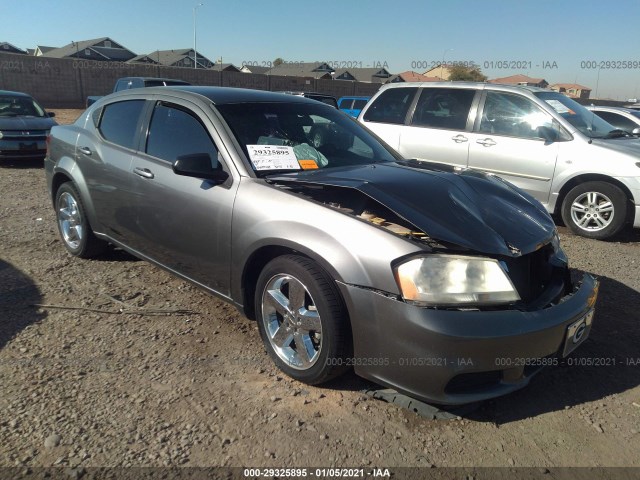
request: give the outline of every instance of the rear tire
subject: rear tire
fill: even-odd
[[[352,350],[351,332],[347,313],[333,279],[312,260],[296,255],[287,255],[276,258],[267,264],[258,278],[255,297],[255,308],[259,331],[267,352],[279,369],[292,378],[308,384],[320,384],[340,375],[349,369],[348,360]]]
[[[107,243],[97,238],[94,234],[89,224],[81,198],[75,186],[70,182],[61,184],[56,193],[55,204],[56,218],[59,232],[61,236],[64,246],[71,255],[81,258],[88,258],[96,256],[104,252]]]
[[[581,183],[568,192],[563,201],[561,213],[564,223],[576,234],[584,237],[601,240],[609,239],[621,231],[628,220],[628,202],[625,193],[618,187],[610,183],[599,181]]]

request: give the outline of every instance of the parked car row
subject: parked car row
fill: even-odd
[[[640,228],[640,141],[625,130],[612,125],[563,94],[534,87],[521,87],[480,83],[444,82],[440,83],[419,83],[389,84],[382,87],[360,114],[359,120],[404,157],[496,174],[519,187],[542,203],[549,213],[561,215],[565,224],[578,235],[599,239],[612,238],[628,223]]]
[[[99,255],[109,242],[159,266],[235,305],[249,318],[255,319],[268,354],[282,371],[301,382],[321,384],[352,367],[360,375],[415,397],[443,404],[459,404],[491,398],[525,387],[549,357],[570,355],[590,334],[599,283],[588,274],[574,284],[551,216],[534,197],[497,176],[470,169],[404,158],[362,125],[330,106],[301,96],[242,89],[179,86],[128,90],[105,97],[86,110],[73,125],[52,128],[44,170],[62,242],[71,255],[83,258]],[[502,141],[496,132],[521,119],[517,109],[529,95],[491,108],[473,91],[434,92],[439,99],[420,100],[424,87],[385,89],[361,115],[364,125],[411,126],[418,101],[430,105],[420,113],[421,122],[436,118],[453,129],[464,99],[484,111],[496,144]],[[554,117],[536,153],[575,133]],[[546,127],[549,110],[538,107],[528,112]],[[454,135],[471,136],[469,118]],[[399,131],[394,147],[402,149],[403,131]]]

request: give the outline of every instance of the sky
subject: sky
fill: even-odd
[[[592,88],[592,97],[622,100],[640,97],[640,0],[618,0],[614,3],[589,0],[539,0],[535,2],[512,0],[327,0],[310,2],[287,0],[102,0],[0,0],[1,23],[0,39],[24,49],[40,45],[61,47],[72,42],[107,36],[137,54],[161,50],[192,48],[194,40],[194,6],[203,3],[196,10],[197,51],[212,61],[222,59],[223,63],[265,65],[279,57],[289,61],[330,61],[334,67],[384,67],[393,73],[411,70],[421,73],[442,62],[476,63],[490,79],[521,73],[553,83],[576,83]]]

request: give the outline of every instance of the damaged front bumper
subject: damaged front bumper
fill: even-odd
[[[471,310],[442,310],[415,306],[372,290],[342,283],[338,285],[349,309],[354,339],[354,357],[348,360],[358,375],[425,401],[453,405],[480,401],[509,393],[524,387],[543,366],[557,364],[557,357],[568,353],[588,336],[599,282],[586,273],[578,286],[557,304],[532,311],[506,310],[485,311]]]

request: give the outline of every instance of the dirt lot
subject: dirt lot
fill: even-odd
[[[350,374],[323,388],[305,386],[279,374],[265,355],[255,325],[226,305],[157,268],[114,249],[100,260],[84,261],[69,257],[59,240],[41,163],[0,165],[0,466],[221,466],[387,466],[525,466],[549,468],[563,466],[640,466],[640,233],[630,231],[621,242],[597,242],[576,237],[561,229],[563,243],[575,270],[590,272],[602,279],[599,307],[590,339],[573,355],[574,365],[547,368],[525,390],[486,403],[458,420],[429,420],[361,393],[372,385]],[[119,302],[148,309],[181,310],[192,313],[149,315],[121,314],[128,308]],[[34,304],[85,308],[113,312],[107,313],[39,307]],[[58,112],[59,122],[70,122],[79,112]]]

